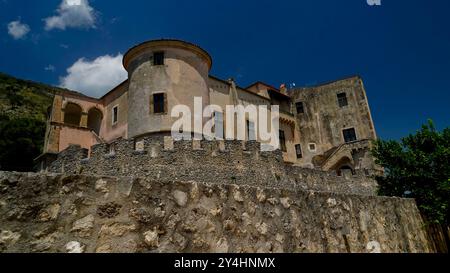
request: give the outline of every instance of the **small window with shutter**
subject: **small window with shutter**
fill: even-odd
[[[297,102],[296,105],[296,109],[298,114],[303,114],[304,112],[304,103],[302,102]]]
[[[351,129],[347,129],[343,130],[344,141],[347,143],[350,142],[356,141],[357,139],[356,132],[354,128],[349,128]]]
[[[153,94],[153,113],[157,114],[160,113],[165,113],[165,94],[163,93],[159,93],[157,94]]]
[[[337,94],[337,95],[339,107],[344,107],[348,105],[348,102],[346,93],[341,93]]]
[[[168,110],[168,105],[167,94],[162,92],[158,93],[155,93],[149,96],[149,114],[167,114]]]

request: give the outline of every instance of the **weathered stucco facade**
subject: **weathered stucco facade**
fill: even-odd
[[[309,88],[302,88],[291,90],[294,104],[302,103],[303,107],[303,113],[297,113],[296,117],[301,136],[300,140],[302,147],[305,147],[304,152],[304,162],[311,162],[314,166],[318,166],[325,170],[337,169],[341,166],[347,165],[353,169],[367,169],[367,166],[375,166],[373,162],[359,159],[369,157],[367,152],[370,147],[370,141],[376,139],[376,134],[366,94],[362,80],[358,77],[354,77]],[[352,141],[345,141],[343,130],[349,130],[354,129],[356,140]],[[343,101],[338,101],[340,95]],[[358,149],[348,148],[358,146]],[[312,150],[310,146],[315,146]]]
[[[223,80],[208,74],[212,64],[212,58],[206,51],[193,44],[177,40],[157,40],[143,43],[132,48],[125,54],[123,63],[129,74],[128,79],[99,99],[91,98],[70,91],[56,96],[49,117],[45,144],[44,155],[40,157],[41,169],[45,169],[54,158],[71,144],[75,144],[90,150],[93,145],[100,143],[110,143],[118,138],[137,139],[152,134],[169,135],[172,125],[177,119],[170,116],[173,107],[177,105],[186,105],[194,114],[194,97],[202,97],[202,106],[217,105],[225,109],[227,105],[257,106],[262,105],[280,105],[280,141],[282,137],[283,160],[293,165],[341,173],[346,171],[367,170],[377,169],[369,153],[370,142],[377,138],[362,80],[358,77],[353,77],[328,84],[312,87],[287,90],[283,88],[278,89],[262,82],[258,82],[246,88],[239,87],[232,79]],[[246,139],[250,138],[250,126],[256,122],[249,114],[246,118]],[[224,132],[226,129],[226,112],[222,117]],[[342,106],[342,94],[345,94],[346,105]],[[195,129],[191,128],[191,133],[199,133]],[[260,137],[256,134],[256,140],[260,141]],[[298,107],[298,103],[302,103],[302,107]],[[200,122],[205,123],[205,117]]]
[[[208,75],[212,60],[208,54],[196,46],[185,43],[169,41],[155,41],[136,46],[127,53],[124,58],[124,65],[129,73],[129,87],[128,92],[129,104],[133,106],[128,108],[128,137],[132,138],[153,133],[170,132],[172,125],[177,119],[170,116],[170,109],[177,105],[185,105],[194,110],[194,97],[202,98],[203,106],[209,105]],[[155,113],[151,101],[154,94],[164,94],[165,109],[160,113]],[[155,66],[154,52],[160,52],[164,54],[164,63]],[[193,133],[202,134],[202,131]],[[195,117],[192,116],[192,123]]]

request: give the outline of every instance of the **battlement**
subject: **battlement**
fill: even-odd
[[[157,136],[150,136],[138,140],[132,139],[121,139],[109,144],[99,144],[92,147],[88,158],[88,150],[75,146],[71,146],[59,154],[57,160],[51,164],[49,171],[61,173],[96,175],[145,177],[154,181],[169,182],[182,182],[197,181],[210,184],[232,184],[256,186],[285,189],[296,189],[368,195],[375,195],[377,184],[371,177],[359,172],[354,175],[339,176],[335,173],[326,172],[298,167],[284,163],[281,150],[269,152],[261,151],[260,143],[256,142],[230,141],[196,141],[173,141],[171,137]]]

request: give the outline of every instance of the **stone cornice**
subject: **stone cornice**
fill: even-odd
[[[179,40],[169,40],[164,39],[162,40],[150,40],[135,46],[128,50],[125,54],[123,60],[123,67],[127,70],[130,63],[135,57],[150,49],[158,48],[163,47],[178,48],[192,51],[204,59],[207,63],[210,70],[212,66],[212,59],[208,52],[196,45],[191,43]]]

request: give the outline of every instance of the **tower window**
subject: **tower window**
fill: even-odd
[[[157,94],[153,94],[153,113],[157,114],[158,113],[165,113],[165,94],[163,93],[159,93]]]
[[[112,112],[112,123],[113,125],[117,123],[118,121],[118,106],[114,106]]]
[[[296,105],[296,109],[298,114],[303,114],[304,112],[304,106],[303,102],[297,102]]]
[[[153,64],[156,65],[164,65],[164,52],[155,52],[153,55]]]
[[[283,152],[287,152],[286,143],[285,135],[284,131],[280,130],[279,132],[280,148]]]
[[[343,130],[343,133],[344,139],[346,143],[355,141],[357,140],[356,133],[354,128],[349,128],[351,129],[347,129]]]
[[[346,93],[341,93],[337,94],[337,95],[339,107],[344,107],[348,105],[348,101],[347,98]]]
[[[302,152],[301,144],[297,144],[296,146],[295,144],[295,147],[297,159],[301,159],[303,157]]]

